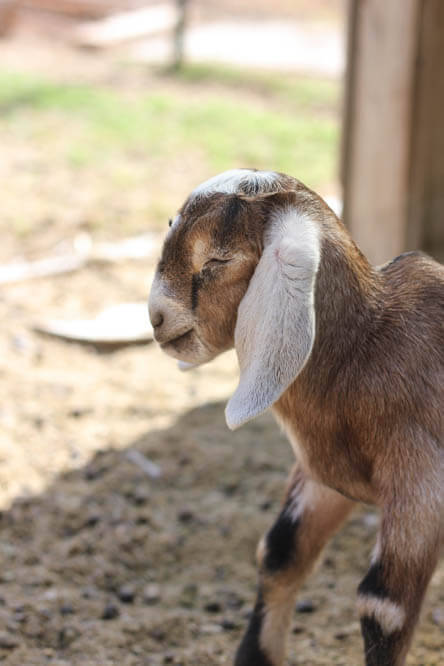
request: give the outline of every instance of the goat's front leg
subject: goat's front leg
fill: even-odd
[[[381,528],[369,571],[358,587],[358,607],[365,647],[366,666],[403,666],[406,657],[427,585],[437,564],[440,545],[440,522],[439,507],[434,512],[432,502],[423,506],[417,501],[412,502],[410,497],[391,504],[384,510]]]
[[[311,571],[327,541],[342,523],[355,504],[333,490],[305,478],[301,470],[295,467],[290,477],[283,507],[273,526],[261,541],[258,548],[259,586],[256,603],[246,632],[236,655],[235,666],[280,666],[285,656],[285,643],[297,591],[305,578]]]

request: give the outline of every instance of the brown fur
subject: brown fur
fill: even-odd
[[[165,243],[158,269],[159,274],[167,281],[176,300],[191,308],[193,275],[201,271],[196,312],[200,339],[205,341],[206,346],[214,355],[231,348],[234,343],[234,331],[236,320],[237,308],[244,294],[259,259],[261,250],[262,226],[256,223],[264,217],[256,214],[245,202],[240,202],[235,222],[226,215],[232,213],[226,196],[214,195],[205,207],[205,211],[193,204],[185,205],[182,211],[184,221],[170,241]],[[202,262],[200,267],[192,263],[195,258],[194,248],[197,239],[206,250],[208,258],[213,255],[226,258],[238,253],[238,261],[231,262],[228,272],[223,265],[205,269]],[[222,215],[225,224],[222,231],[218,223]],[[188,346],[192,347],[193,341],[189,339]],[[232,196],[233,201],[239,197]]]
[[[381,565],[382,586],[392,604],[399,604],[408,619],[401,630],[386,638],[387,646],[378,646],[370,620],[363,623],[364,636],[373,653],[367,663],[377,663],[379,649],[390,655],[384,663],[394,666],[403,664],[426,587],[435,567],[443,537],[444,438],[444,268],[426,256],[410,253],[376,269],[369,264],[325,202],[297,181],[283,175],[276,192],[224,194],[191,197],[180,210],[181,222],[167,237],[158,270],[172,305],[189,324],[191,332],[175,343],[173,318],[155,327],[156,337],[177,358],[193,361],[207,360],[233,346],[237,310],[262,252],[267,223],[274,209],[293,207],[310,216],[320,227],[321,259],[315,287],[316,336],[311,355],[301,373],[273,406],[274,414],[287,430],[299,462],[289,493],[301,474],[307,485],[318,488],[318,498],[305,508],[298,525],[298,559],[272,575],[261,567],[261,604],[265,604],[259,647],[274,666],[282,663],[283,653],[276,627],[287,622],[296,589],[317,558],[327,540],[349,512],[353,500],[376,504],[382,509],[383,516],[377,560]],[[237,663],[248,666],[248,645]],[[228,263],[205,264],[213,257]]]

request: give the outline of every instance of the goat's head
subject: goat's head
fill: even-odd
[[[323,217],[334,216],[321,199],[293,178],[278,173],[244,170],[236,170],[224,173],[202,184],[189,197],[174,220],[166,238],[149,299],[149,309],[155,337],[165,352],[181,361],[183,366],[202,364],[235,345],[241,372],[239,386],[228,404],[226,414],[228,426],[235,428],[262,412],[277,400],[299,373],[310,355],[315,335],[314,286],[320,258],[321,221]]]

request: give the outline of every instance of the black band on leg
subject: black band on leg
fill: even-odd
[[[358,594],[364,596],[370,595],[379,598],[389,598],[389,592],[385,584],[384,579],[382,564],[378,562],[371,566],[358,588]]]
[[[299,519],[293,520],[286,510],[284,509],[268,533],[266,539],[266,552],[263,564],[267,572],[274,573],[285,568],[291,563],[295,556],[295,537],[299,523]]]

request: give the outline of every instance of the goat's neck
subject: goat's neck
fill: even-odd
[[[353,354],[357,345],[363,344],[369,332],[376,326],[380,316],[383,297],[379,273],[371,267],[367,260],[346,235],[342,243],[332,242],[327,236],[324,240],[315,293],[315,307],[317,320],[314,353],[314,360],[323,364],[326,355],[332,364],[336,359],[346,363],[348,354]]]
[[[383,288],[379,274],[368,262],[345,231],[338,237],[336,233],[332,238],[328,234],[324,237],[315,291],[316,335],[312,353],[303,371],[289,389],[290,393],[297,392],[300,401],[309,396],[321,405],[336,383],[336,378],[353,372],[354,360],[363,350],[372,332],[378,327],[382,309],[383,297]],[[278,411],[288,403],[283,395],[284,400],[276,405]]]

